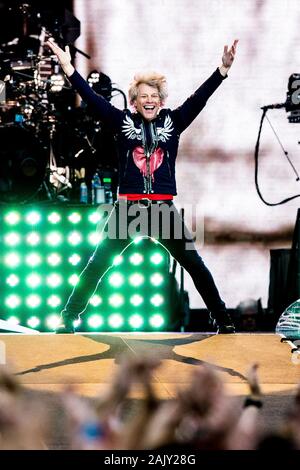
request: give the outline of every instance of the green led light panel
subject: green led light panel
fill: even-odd
[[[67,204],[63,205],[48,205],[36,204],[19,207],[7,204],[0,209],[0,289],[3,301],[0,310],[0,318],[26,327],[48,332],[54,331],[60,321],[60,314],[74,287],[81,282],[80,275],[99,241],[101,250],[101,221],[103,216],[97,207]],[[153,240],[140,237],[133,241],[129,240],[128,247],[116,256],[112,256],[112,264],[99,283],[77,325],[77,331],[161,331],[170,325],[174,300],[171,295],[169,270],[170,258],[168,252]]]

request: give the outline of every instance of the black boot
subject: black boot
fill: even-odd
[[[75,329],[73,323],[75,319],[69,318],[64,318],[62,317],[61,321],[62,321],[60,325],[56,328],[55,333],[58,334],[73,334],[75,333]]]
[[[211,313],[210,315],[213,320],[213,324],[217,327],[217,334],[231,334],[235,333],[235,327],[231,318],[229,314],[225,309],[224,311]]]

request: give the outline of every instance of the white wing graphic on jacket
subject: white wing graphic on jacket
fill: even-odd
[[[142,138],[141,129],[136,128],[132,119],[128,116],[126,116],[123,121],[124,124],[122,126],[122,132],[125,133],[126,137],[130,139],[133,139],[142,140]]]
[[[166,116],[164,123],[164,127],[157,127],[157,139],[163,142],[165,142],[169,139],[174,128],[173,127],[173,122],[170,116],[168,116],[170,115]]]

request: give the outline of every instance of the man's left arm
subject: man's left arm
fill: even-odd
[[[176,121],[179,133],[183,132],[197,116],[205,106],[208,99],[220,85],[225,78],[227,78],[227,74],[234,60],[238,41],[236,39],[230,49],[225,44],[222,59],[222,63],[210,77],[197,89],[195,93],[188,98],[183,104],[172,112],[174,120]]]

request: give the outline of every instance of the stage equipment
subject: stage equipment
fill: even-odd
[[[263,310],[262,306],[261,299],[255,299],[249,298],[239,303],[236,308],[235,326],[236,326],[238,331],[261,331],[261,326],[263,315]]]
[[[47,204],[18,206],[14,204],[6,204],[0,207],[0,287],[2,299],[1,319],[12,323],[42,331],[54,331],[60,320],[60,313],[72,289],[80,280],[79,276],[95,247],[101,240],[101,230],[106,216],[105,212],[90,205]],[[178,331],[184,319],[181,311],[180,294],[174,274],[170,269],[170,254],[157,242],[147,239],[135,239],[121,255],[111,260],[113,266],[107,273],[91,299],[77,331]]]
[[[285,107],[286,111],[289,112],[288,120],[292,123],[300,123],[300,74],[293,73],[289,78],[287,96]]]
[[[292,273],[294,265],[292,270],[291,255],[292,250],[288,248],[283,248],[279,249],[270,249],[270,271],[269,282],[268,303],[267,308],[270,326],[270,327],[275,326],[281,314],[290,303],[297,299],[297,293],[295,297],[295,285]],[[288,275],[290,270],[290,276]]]
[[[260,108],[264,110],[275,109],[279,109],[284,108],[289,113],[288,118],[290,123],[300,123],[300,74],[294,73],[289,78],[288,83],[288,87],[286,101],[282,103],[277,103],[263,106]]]
[[[125,93],[120,89],[115,87],[109,77],[103,73],[96,70],[94,70],[88,74],[87,80],[93,90],[98,94],[104,97],[107,101],[111,101],[111,99],[121,93],[124,103],[122,108],[127,108],[127,99]]]
[[[300,339],[300,262],[300,209],[298,209],[294,231],[292,245],[289,255],[289,260],[286,279],[286,289],[281,285],[281,290],[283,291],[284,303],[282,310],[283,312],[278,321],[276,328],[276,332],[282,334],[287,337],[295,339]]]
[[[106,75],[104,73],[94,70],[88,74],[87,80],[90,86],[96,93],[101,95],[108,101],[110,101],[112,97],[112,83],[110,78]]]
[[[276,333],[282,335],[287,339],[291,341],[300,340],[300,299],[299,299],[288,307],[281,315],[276,326]]]
[[[298,211],[294,232],[292,248],[290,253],[286,253],[289,258],[288,263],[288,273],[283,276],[286,282],[286,290],[283,282],[280,286],[281,295],[274,295],[274,290],[271,281],[275,280],[270,277],[269,303],[270,313],[276,313],[277,308],[285,309],[280,317],[276,327],[276,332],[295,339],[300,339],[300,294],[299,245],[300,241],[299,230],[300,225],[299,220],[300,215]],[[300,74],[293,74],[289,77],[288,86],[287,97],[285,102],[276,104],[268,105],[262,107],[263,112],[261,118],[258,136],[255,149],[255,184],[258,195],[263,202],[269,206],[275,206],[286,203],[296,198],[300,197],[300,193],[275,203],[271,203],[265,200],[260,190],[258,183],[258,162],[260,138],[264,121],[266,117],[281,147],[284,155],[291,167],[296,177],[296,181],[300,181],[299,173],[293,164],[279,138],[267,115],[267,111],[271,109],[284,109],[288,113],[288,119],[289,123],[300,123]],[[285,269],[287,268],[286,262]]]
[[[0,127],[0,202],[4,203],[9,202],[23,202],[34,197],[41,186],[45,175],[47,159],[47,147],[40,139],[37,133],[28,128],[13,124]]]
[[[112,202],[116,198],[118,165],[113,135],[93,114],[84,103],[76,108],[76,94],[62,71],[55,55],[44,45],[50,35],[62,47],[69,44],[73,58],[78,53],[89,56],[72,45],[80,34],[80,21],[62,6],[48,8],[36,2],[25,3],[16,2],[1,8],[3,28],[0,28],[0,92],[0,136],[2,141],[0,167],[0,202],[18,202],[22,203],[45,200],[79,202],[82,178],[77,175],[84,169],[85,183],[91,197],[92,177],[97,171],[107,173],[105,184],[105,201]],[[100,93],[109,101],[117,94],[122,94],[125,108],[127,106],[126,97],[122,91],[113,87],[111,79],[105,74],[94,71],[89,74],[88,80],[96,93]],[[5,31],[5,21],[11,26],[10,31]]]
[[[278,103],[262,106],[261,109],[263,110],[259,128],[258,136],[256,141],[254,157],[255,159],[255,183],[257,194],[264,204],[271,206],[281,205],[294,199],[300,197],[300,194],[288,197],[276,203],[270,203],[264,198],[258,184],[258,167],[259,155],[260,141],[264,120],[267,119],[273,132],[275,137],[282,149],[283,154],[295,175],[296,181],[300,181],[300,176],[295,166],[291,160],[288,152],[284,147],[270,120],[267,115],[267,111],[275,109],[283,109],[290,114],[288,114],[288,121],[291,123],[300,123],[300,74],[292,74],[289,78],[287,96],[286,101],[282,103]]]

